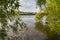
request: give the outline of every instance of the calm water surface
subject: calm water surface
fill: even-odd
[[[34,27],[35,20],[34,19],[34,15],[22,15],[21,18],[22,19],[24,23],[26,23],[28,27]]]
[[[28,31],[24,30],[22,35],[23,39],[24,40],[45,40],[46,36],[45,34],[35,29],[35,23],[36,21],[34,19],[34,15],[21,15],[21,18],[26,25],[27,23],[28,30],[26,30]],[[23,36],[23,34],[24,34],[24,35]]]

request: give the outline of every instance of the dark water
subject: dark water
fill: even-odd
[[[36,26],[35,28],[36,24],[36,22],[34,18],[34,15],[21,15],[21,18],[26,25],[27,23],[28,30],[23,30],[22,34],[21,32],[22,40],[45,40],[46,36],[43,32],[39,31],[36,29],[35,30]],[[39,24],[38,23],[38,25],[39,25]]]

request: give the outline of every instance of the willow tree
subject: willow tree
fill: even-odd
[[[43,3],[45,3],[45,9],[44,7],[42,11],[44,11],[44,13],[48,15],[45,16],[47,17],[46,20],[46,24],[50,29],[50,31],[48,31],[53,33],[48,33],[49,37],[50,36],[49,39],[50,40],[60,40],[59,38],[60,36],[60,0],[46,0],[46,2],[44,2],[45,1],[41,0],[43,1]],[[37,13],[40,14],[40,18],[37,16],[36,15],[36,19],[38,17],[40,21],[40,19],[45,15],[42,16],[42,12],[41,12]],[[37,2],[40,3],[42,2]],[[38,5],[40,5],[39,3]],[[57,35],[58,35],[58,36],[57,37]],[[50,35],[49,35],[49,34],[50,34]]]
[[[11,29],[13,32],[16,32],[19,31],[19,29],[20,29],[25,26],[24,24],[21,22],[20,15],[19,15],[19,0],[0,0],[0,40],[2,38],[2,40],[6,40],[4,39],[7,36],[7,33]],[[21,25],[24,25],[24,26]],[[22,23],[22,24],[21,23]],[[20,28],[19,27],[20,27]],[[19,28],[19,29],[18,28]]]

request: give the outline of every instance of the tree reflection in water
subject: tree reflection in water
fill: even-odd
[[[47,36],[46,39],[47,40],[59,40],[59,37],[60,35],[57,35],[55,31],[51,31],[49,27],[45,25],[45,26],[40,23],[41,22],[36,22],[35,25],[35,29],[42,32]]]

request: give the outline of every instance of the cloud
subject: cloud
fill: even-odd
[[[21,0],[20,2],[22,6],[21,8],[20,6],[20,11],[25,11],[34,12],[38,10],[37,8],[36,10],[36,4],[35,0]]]

